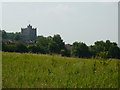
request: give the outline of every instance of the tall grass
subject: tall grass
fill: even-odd
[[[13,53],[3,52],[2,55],[2,79],[3,83],[2,87],[5,88],[117,88],[118,86],[118,66],[117,68],[118,62],[120,60],[111,59],[107,60],[91,59],[71,58],[63,57],[55,55],[54,56],[37,54],[33,54],[23,53],[24,54],[18,53]]]

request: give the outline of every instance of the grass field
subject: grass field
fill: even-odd
[[[118,88],[118,61],[120,60],[115,59],[103,60],[93,59],[89,59],[71,58],[63,57],[55,55],[53,56],[47,55],[35,54],[23,53],[25,54],[17,53],[13,53],[3,52],[2,55],[2,87],[5,88]]]

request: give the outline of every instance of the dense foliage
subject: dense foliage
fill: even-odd
[[[2,45],[2,51],[13,52],[22,52],[20,53],[28,52],[33,53],[50,54],[59,54],[63,56],[75,57],[84,58],[97,57],[106,58],[104,59],[109,58],[120,58],[120,49],[115,42],[110,42],[110,40],[106,40],[106,42],[102,41],[97,41],[93,44],[95,45],[87,46],[85,43],[81,42],[74,42],[71,46],[69,43],[68,47],[64,42],[59,34],[57,34],[52,37],[51,36],[45,37],[41,37],[37,38],[36,43],[32,44],[27,44],[18,42],[14,44],[7,44],[3,42]],[[6,33],[3,29],[2,33],[2,37],[3,39],[8,38],[12,40],[12,39],[17,40],[21,39],[20,38],[20,33]]]
[[[0,34],[2,34],[2,39],[17,40],[20,40],[21,39],[21,35],[20,32],[12,33],[14,32],[9,33],[4,30],[0,30]]]

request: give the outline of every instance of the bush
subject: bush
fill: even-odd
[[[22,52],[20,53],[27,52],[28,52],[28,48],[26,47],[27,46],[21,43],[17,43],[16,46],[16,52]]]
[[[107,59],[108,57],[108,51],[104,51],[106,52],[100,52],[99,55],[100,58]]]
[[[61,56],[65,56],[70,57],[70,51],[66,49],[61,49],[61,53],[60,51],[61,55]]]

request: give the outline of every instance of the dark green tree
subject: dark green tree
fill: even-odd
[[[103,41],[96,41],[95,44],[96,53],[99,54],[101,52],[105,51],[105,42]]]
[[[21,34],[17,32],[16,32],[13,39],[16,40],[20,40],[21,38]]]
[[[2,39],[6,39],[7,38],[7,34],[5,30],[0,31],[2,32]]]
[[[99,56],[105,58],[103,57],[110,58],[119,58],[119,54],[120,56],[119,52],[119,48],[115,42],[110,42],[110,40],[106,40],[106,42],[101,41],[97,41],[96,40],[95,45],[90,46],[89,49],[89,50],[91,54],[91,56]]]
[[[70,57],[70,51],[67,49],[61,49],[61,52],[60,52],[62,56],[65,56]]]
[[[79,57],[89,57],[89,51],[88,46],[84,43],[79,42],[78,44],[78,42],[74,42],[72,48],[72,56]]]
[[[120,48],[118,47],[114,44],[115,45],[111,45],[108,51],[109,57],[112,58],[120,58]]]
[[[50,37],[46,38],[48,37],[40,37],[39,39],[38,37],[37,44],[37,48],[39,48],[40,52],[44,54],[49,53],[49,48],[48,48],[50,41],[51,43],[51,38]]]
[[[60,55],[61,49],[65,49],[65,44],[61,38],[62,37],[58,34],[57,34],[53,36],[53,40],[57,45],[58,47],[56,48],[58,55],[59,53]]]
[[[16,46],[16,52],[22,52],[20,53],[28,52],[28,49],[26,45],[22,43],[17,43]]]
[[[50,54],[54,53],[58,53],[59,49],[57,48],[59,47],[57,43],[53,41],[51,41],[48,46],[49,52]]]
[[[106,40],[105,47],[105,51],[108,51],[112,43],[111,44],[110,40]]]
[[[80,55],[80,50],[79,43],[78,42],[74,42],[72,46],[72,56],[76,57],[80,57],[80,56],[79,53]]]
[[[2,51],[9,52],[16,52],[16,46],[14,45],[8,45],[3,42],[2,43]]]
[[[29,45],[28,47],[28,51],[31,53],[39,53],[39,51],[37,50],[39,50],[36,45]]]

